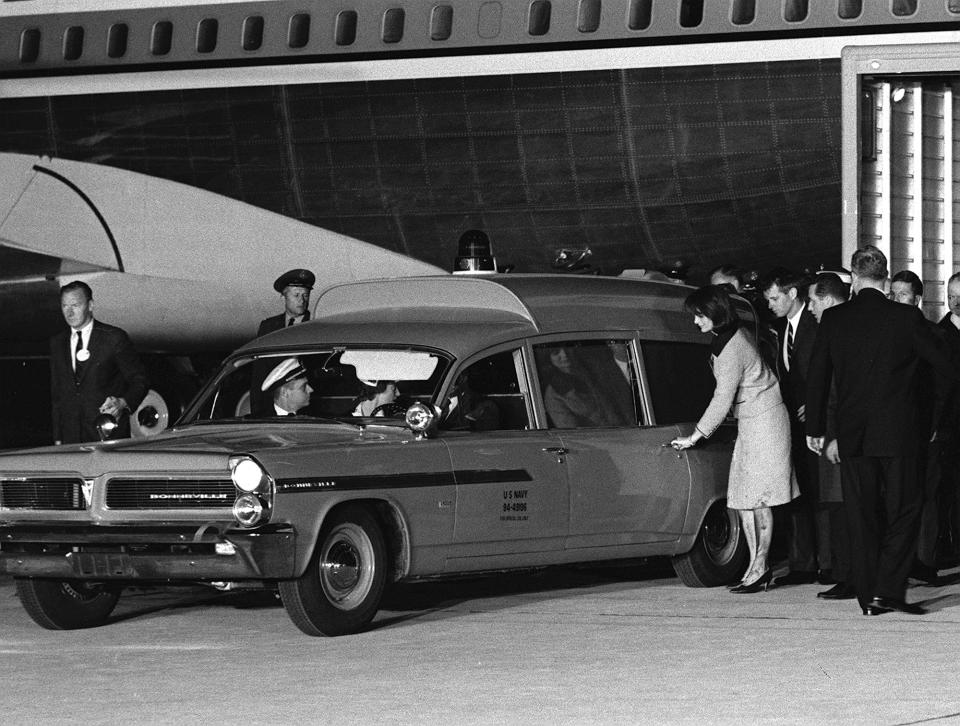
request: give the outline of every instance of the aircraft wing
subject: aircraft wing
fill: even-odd
[[[73,279],[85,279],[94,290],[96,317],[126,329],[142,351],[181,352],[230,349],[254,336],[258,321],[283,309],[271,283],[285,270],[304,266],[317,274],[317,294],[335,284],[370,278],[444,274],[437,266],[191,186],[102,165],[0,152],[0,311],[0,340],[8,354],[42,349],[41,343],[60,327],[57,286]]]

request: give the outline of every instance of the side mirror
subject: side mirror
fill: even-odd
[[[106,441],[110,439],[116,431],[118,427],[118,423],[115,417],[109,414],[104,413],[97,416],[94,423],[100,437],[101,441]]]

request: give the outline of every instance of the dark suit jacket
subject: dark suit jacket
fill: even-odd
[[[809,307],[805,307],[798,321],[794,337],[794,348],[791,369],[787,372],[783,359],[783,352],[787,334],[788,318],[778,319],[776,327],[779,338],[776,373],[780,381],[782,397],[790,415],[792,427],[798,425],[797,410],[805,403],[808,372],[818,325],[815,316],[810,312]]]
[[[946,343],[954,375],[954,384],[944,408],[944,413],[940,423],[940,431],[946,439],[956,442],[960,441],[960,331],[953,324],[950,319],[950,312],[937,324],[943,339]]]
[[[52,421],[54,439],[67,443],[100,440],[94,422],[99,413],[99,407],[108,396],[123,397],[132,411],[140,405],[148,390],[147,375],[126,333],[121,329],[95,320],[87,347],[91,357],[84,364],[80,378],[75,383],[70,346],[70,328],[50,338]],[[122,416],[117,438],[129,436],[129,416]]]
[[[281,314],[264,319],[260,324],[258,329],[257,336],[258,337],[285,327],[286,317],[286,312]],[[302,322],[306,322],[310,320],[310,313],[308,309],[304,314]]]
[[[942,401],[947,391],[950,372],[948,358],[918,308],[890,301],[877,289],[864,289],[852,300],[824,311],[809,368],[806,411],[808,436],[823,436],[825,431],[831,377],[835,377],[837,398],[837,437],[840,457],[898,457],[918,455],[921,441],[918,431],[920,423],[919,386],[920,360],[926,360],[937,377],[938,400]]]

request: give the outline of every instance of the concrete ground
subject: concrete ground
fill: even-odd
[[[34,625],[20,607],[12,582],[0,579],[0,721],[5,724],[227,723],[434,724],[871,724],[960,723],[960,570],[949,570],[943,587],[912,587],[907,597],[931,608],[927,616],[862,616],[856,602],[817,601],[818,585],[796,586],[742,597],[720,589],[687,589],[660,563],[640,568],[560,569],[475,580],[407,586],[393,590],[370,631],[354,636],[321,640],[301,635],[272,598],[216,594],[201,588],[127,591],[110,625],[85,631],[48,632]]]

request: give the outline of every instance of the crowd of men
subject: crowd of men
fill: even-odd
[[[939,565],[960,562],[960,273],[954,274],[947,283],[947,313],[935,324],[922,315],[923,283],[915,273],[903,270],[889,277],[885,255],[870,245],[853,254],[849,287],[837,273],[802,274],[779,268],[761,277],[755,290],[743,290],[743,274],[733,266],[717,267],[711,274],[711,284],[725,284],[765,305],[774,318],[763,330],[761,345],[780,380],[782,394],[790,413],[793,463],[801,495],[786,507],[789,526],[787,549],[789,571],[775,582],[780,586],[818,582],[833,586],[817,594],[824,599],[858,599],[865,615],[876,615],[895,610],[919,615],[923,609],[904,600],[908,579],[937,585]]]

